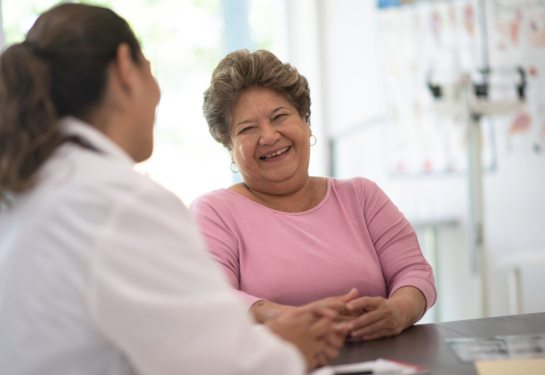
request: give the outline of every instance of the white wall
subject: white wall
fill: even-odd
[[[374,4],[374,1],[348,0],[337,1],[331,0],[320,1],[321,5],[323,21],[322,62],[325,68],[325,98],[327,116],[325,120],[329,127],[331,136],[360,122],[383,112],[379,79],[377,74],[376,39],[365,37],[375,34],[375,27],[372,15],[368,10],[370,4]]]
[[[327,143],[327,126],[324,121],[324,112],[327,107],[324,103],[323,74],[322,58],[321,54],[322,50],[320,44],[323,31],[321,27],[321,16],[318,2],[314,0],[299,0],[295,1],[285,0],[288,23],[289,45],[289,62],[299,70],[308,80],[311,92],[311,129],[317,140],[317,144],[311,148],[310,171],[311,175],[325,175],[329,167],[329,155]]]
[[[320,113],[320,122],[312,126],[321,126],[320,133],[333,136],[372,117],[383,113],[382,71],[380,71],[380,47],[375,20],[375,0],[304,0],[290,2],[290,61],[305,75],[307,64],[313,65],[315,70],[309,69],[314,113]],[[438,308],[441,321],[475,318],[479,317],[479,283],[472,275],[466,237],[467,183],[464,175],[417,178],[394,178],[386,171],[385,136],[380,124],[368,128],[341,141],[337,155],[338,177],[364,176],[377,182],[412,222],[457,221],[456,225],[439,226],[437,230],[438,257],[436,275],[439,291]],[[508,314],[506,274],[493,266],[499,255],[540,247],[545,253],[545,154],[518,155],[510,153],[502,136],[505,131],[497,124],[497,170],[486,175],[484,181],[486,232],[491,265],[489,279],[490,313],[495,316]],[[525,295],[525,312],[545,311],[545,294],[541,286],[545,285],[545,269],[538,270],[524,270]],[[300,5],[304,3],[313,12],[305,13]],[[325,174],[326,168],[316,168],[320,173]],[[310,29],[301,30],[305,25],[313,25]],[[313,85],[318,86],[318,99]],[[312,42],[308,45],[304,44],[306,39]],[[299,5],[299,14],[294,10]]]
[[[496,261],[502,256],[530,250],[539,250],[545,254],[545,155],[533,153],[514,153],[507,148],[508,143],[500,122],[497,126],[498,167],[496,173],[488,175],[485,180],[486,228],[488,235],[488,244],[492,262]],[[523,267],[523,292],[524,312],[528,313],[545,311],[545,265]],[[495,315],[503,315],[508,311],[506,272],[499,270],[491,275],[490,289],[492,302],[491,313]]]

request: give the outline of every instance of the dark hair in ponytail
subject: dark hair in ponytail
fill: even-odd
[[[0,55],[0,208],[8,193],[19,193],[34,185],[35,173],[59,145],[67,141],[73,141],[84,144],[76,138],[63,135],[58,131],[58,118],[68,115],[82,118],[102,100],[107,81],[107,68],[116,57],[118,45],[127,43],[131,49],[133,61],[139,62],[141,53],[140,46],[127,22],[109,9],[88,5],[67,3],[57,6],[42,14],[28,33],[24,42],[10,46]]]

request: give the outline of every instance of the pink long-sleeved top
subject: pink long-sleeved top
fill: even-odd
[[[190,209],[196,218],[209,250],[217,261],[222,265],[230,283],[250,306],[257,301],[262,299],[281,304],[299,306],[324,298],[344,294],[356,286],[360,296],[380,296],[386,298],[402,287],[411,286],[420,290],[426,298],[426,311],[435,303],[436,295],[433,271],[423,256],[414,230],[404,216],[375,183],[363,178],[344,180],[327,178],[327,194],[320,204],[308,211],[293,213],[280,212],[263,206],[232,191],[224,189],[214,191],[201,196],[194,201]]]

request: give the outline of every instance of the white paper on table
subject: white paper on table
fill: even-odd
[[[311,375],[322,375],[345,374],[355,374],[362,373],[379,374],[402,375],[411,375],[428,374],[429,370],[420,366],[383,359],[378,359],[375,361],[369,361],[343,365],[331,366],[327,366],[319,369],[311,373]]]

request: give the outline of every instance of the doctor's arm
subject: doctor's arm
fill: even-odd
[[[325,347],[323,336],[331,327],[331,319],[304,312],[292,315],[272,328],[289,328],[291,336],[285,337],[291,344],[274,335],[266,328],[253,325],[247,315],[246,306],[234,295],[217,266],[205,253],[196,228],[182,203],[172,194],[155,189],[148,189],[128,197],[116,207],[100,236],[91,263],[88,302],[91,317],[100,331],[127,356],[139,373],[172,375],[181,373],[300,374],[319,363],[319,354]]]

